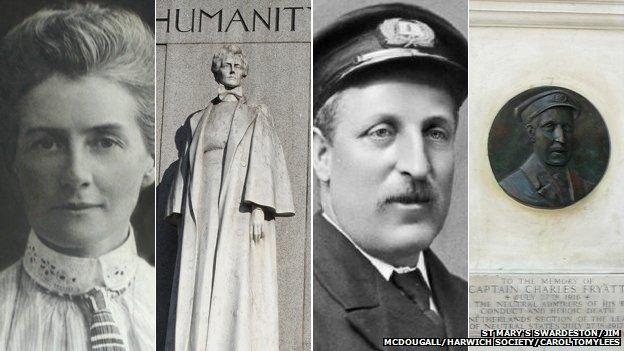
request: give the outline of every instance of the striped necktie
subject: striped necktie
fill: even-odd
[[[89,334],[90,343],[91,347],[91,351],[125,351],[126,349],[122,336],[114,320],[111,312],[108,307],[110,301],[107,293],[105,289],[97,287],[92,290],[84,296],[91,314]]]

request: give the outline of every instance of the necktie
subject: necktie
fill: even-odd
[[[91,315],[89,334],[91,349],[93,351],[125,351],[124,341],[118,328],[108,307],[110,301],[106,291],[101,288],[95,288],[85,295],[85,299],[89,308]]]
[[[562,172],[558,172],[552,175],[554,179],[557,187],[559,196],[563,204],[570,204],[573,200],[572,196],[570,189],[571,186],[568,181],[567,174]]]
[[[443,321],[437,313],[431,310],[429,300],[431,296],[431,292],[428,287],[419,269],[407,273],[399,274],[395,272],[391,277],[391,281],[411,300],[416,303],[425,316],[432,322],[432,326],[435,332],[437,337],[443,337],[445,334]]]

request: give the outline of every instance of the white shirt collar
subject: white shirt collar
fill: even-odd
[[[120,291],[128,287],[135,275],[138,263],[138,259],[133,231],[130,227],[128,238],[121,246],[99,257],[81,257],[71,256],[57,252],[44,244],[32,230],[29,236],[22,262],[24,268],[28,275],[39,285],[45,289],[61,295],[82,295],[97,286],[106,288],[113,291]]]
[[[345,232],[328,216],[324,213],[322,213],[323,217],[331,224],[351,242],[354,247],[364,255],[380,273],[386,281],[390,280],[392,274],[395,272],[399,274],[411,272],[419,269],[423,274],[423,278],[429,287],[429,280],[426,273],[426,268],[422,251],[419,253],[417,266],[413,267],[406,266],[400,267],[396,267],[380,259],[370,255],[354,242],[349,235]]]
[[[394,271],[398,274],[406,273],[414,271],[417,269],[421,271],[424,280],[428,288],[431,289],[423,253],[422,251],[419,252],[418,261],[416,267],[410,267],[406,266],[402,267],[396,267],[384,261],[369,254],[353,241],[350,236],[337,225],[327,214],[323,212],[322,216],[343,235],[348,239],[351,243],[364,257],[368,259],[371,263],[379,272],[386,281],[389,281]],[[437,312],[437,309],[432,298],[430,298],[430,309]]]

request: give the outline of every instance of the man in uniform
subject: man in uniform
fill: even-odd
[[[459,108],[466,97],[467,67],[467,44],[465,38],[443,18],[417,7],[401,4],[389,4],[364,8],[347,14],[314,38],[314,170],[320,185],[322,211],[314,217],[314,350],[384,350],[383,338],[416,337],[465,337],[467,333],[467,289],[465,281],[449,273],[429,247],[443,226],[450,202],[454,164],[454,142]]]
[[[584,179],[568,167],[573,151],[573,143],[574,121],[579,115],[579,106],[565,91],[558,89],[549,90],[533,95],[518,106],[514,111],[516,118],[523,123],[533,147],[533,152],[521,167],[500,182],[501,187],[510,195],[516,199],[528,205],[545,208],[559,208],[567,206],[579,200],[590,192],[594,184]]]

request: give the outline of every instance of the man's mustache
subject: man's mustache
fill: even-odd
[[[433,188],[429,182],[425,180],[415,181],[411,182],[408,188],[400,192],[398,192],[387,197],[381,204],[384,205],[394,203],[411,204],[429,202],[433,199],[435,193]]]
[[[567,149],[564,145],[557,143],[556,143],[550,147],[549,150],[551,152],[563,152],[567,151]]]

